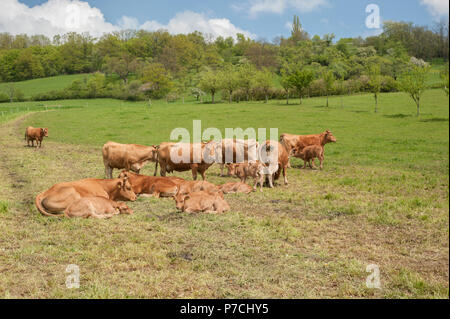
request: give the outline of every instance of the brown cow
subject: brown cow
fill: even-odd
[[[135,194],[140,195],[149,195],[157,197],[155,198],[164,197],[171,197],[177,194],[179,189],[179,186],[184,180],[180,178],[156,177],[137,174],[133,172],[127,171],[122,171],[119,176],[119,178],[128,178],[131,185]]]
[[[34,147],[34,141],[36,141],[36,148],[41,148],[44,137],[48,137],[48,128],[34,128],[30,126],[26,128],[25,135],[25,140],[27,141],[27,145],[30,146],[30,140],[32,143],[31,147]]]
[[[264,164],[266,168],[264,173],[269,176],[272,175],[274,181],[278,180],[281,175],[282,171],[284,179],[284,184],[288,186],[287,171],[289,167],[290,154],[291,150],[279,142],[267,140],[265,144],[260,147],[258,154],[261,158],[261,160]],[[269,179],[269,185],[270,183],[270,177]]]
[[[264,179],[264,166],[261,162],[257,161],[253,163],[246,162],[235,164],[227,164],[228,169],[233,177],[234,176],[241,179],[241,183],[245,183],[248,177],[252,177],[254,180],[254,184],[253,188],[255,191],[259,183],[260,187],[260,191],[262,192],[262,190]],[[273,187],[272,180],[270,176],[269,180],[271,187]]]
[[[107,142],[102,149],[103,160],[105,168],[105,174],[107,178],[112,178],[113,169],[123,169],[139,173],[142,167],[148,162],[156,162],[156,146],[147,146],[132,144],[121,144],[113,142]]]
[[[133,191],[130,183],[126,177],[121,179],[111,179],[107,180],[95,179],[86,179],[72,182],[60,183],[55,185],[46,191],[38,195],[35,200],[35,204],[40,213],[47,216],[61,216],[58,213],[64,212],[70,205],[81,198],[88,197],[102,197],[113,200],[135,201],[137,197]]]
[[[215,154],[216,162],[220,164],[221,176],[224,176],[223,172],[225,164],[242,163],[246,161],[250,162],[254,162],[257,158],[257,152],[258,144],[256,140],[227,139],[224,139],[220,142],[216,142],[215,150]],[[230,167],[228,167],[228,176],[232,175],[231,174]]]
[[[220,192],[219,188],[215,185],[206,181],[186,181],[180,184],[178,195],[179,194],[185,195],[187,194],[195,192],[205,191],[211,193],[216,193]]]
[[[116,202],[106,198],[102,197],[84,197],[74,202],[64,211],[64,215],[69,218],[76,218],[74,217],[84,218],[107,219],[119,214],[133,214],[133,212],[125,203],[121,202]]]
[[[320,157],[324,158],[324,151],[325,145],[329,143],[334,143],[338,141],[333,135],[331,131],[328,130],[320,134],[312,135],[296,135],[284,134],[280,137],[280,141],[285,147],[290,149],[293,152],[295,148],[297,153],[301,152],[305,147],[315,145],[321,146],[322,150]]]
[[[283,134],[280,138],[280,142],[291,152],[295,147],[298,151],[302,151],[305,147],[313,145],[318,145],[323,147],[327,144],[337,142],[337,139],[333,135],[331,131],[328,130],[320,134],[312,135],[299,135]]]
[[[161,166],[160,171],[161,176],[165,177],[167,173],[172,173],[173,171],[182,172],[190,170],[192,171],[193,179],[196,180],[199,172],[204,180],[206,180],[206,171],[210,166],[214,164],[214,142],[209,142],[207,143],[162,143],[157,150],[157,164],[156,164],[154,176],[157,174],[158,164]]]
[[[322,170],[323,166],[323,162],[324,158],[323,153],[323,149],[321,146],[315,145],[305,147],[302,151],[297,150],[299,149],[294,149],[294,157],[300,158],[304,161],[304,165],[303,169],[306,169],[307,164],[309,164],[310,168],[315,169],[317,169],[316,168],[314,164],[315,159],[318,158],[320,162],[320,167]]]
[[[192,213],[206,212],[204,213],[222,213],[230,210],[230,207],[226,201],[217,193],[212,194],[207,192],[202,191],[198,192],[191,193],[187,195],[178,194],[177,196],[174,196],[174,201],[175,199],[177,209],[183,212]]]
[[[231,194],[240,193],[247,194],[251,193],[254,189],[254,188],[247,184],[239,182],[240,183],[236,183],[230,182],[232,183],[227,183],[219,186],[220,191],[225,194]]]

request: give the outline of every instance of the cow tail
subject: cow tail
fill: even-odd
[[[36,206],[39,212],[43,215],[50,217],[61,217],[61,215],[57,214],[53,214],[47,211],[42,204],[43,199],[44,199],[46,191],[36,196],[35,203]]]

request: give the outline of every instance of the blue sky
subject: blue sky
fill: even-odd
[[[378,31],[368,29],[365,25],[365,20],[368,15],[365,11],[367,4],[376,4],[380,7],[381,20],[411,21],[417,24],[431,26],[438,20],[443,18],[448,19],[448,2],[439,0],[381,0],[377,1],[359,0],[235,0],[228,1],[212,0],[167,0],[163,1],[147,0],[86,0],[91,8],[98,8],[103,15],[103,23],[99,17],[95,18],[99,26],[95,28],[107,32],[110,28],[139,27],[144,25],[148,30],[164,27],[175,33],[182,32],[191,25],[197,23],[206,29],[216,27],[213,33],[226,35],[230,32],[243,31],[255,38],[270,40],[277,36],[289,36],[289,25],[294,14],[299,15],[304,29],[312,35],[319,34],[333,33],[338,37],[368,36]],[[73,0],[1,0],[0,9],[4,2],[20,2],[23,6],[16,7],[19,14],[37,5],[47,4],[51,8],[70,4]],[[22,32],[28,32],[23,25],[9,26],[0,12],[0,31],[6,31],[10,32],[13,27]],[[57,19],[49,12],[49,20],[53,25]],[[43,33],[50,32],[51,27],[41,29]],[[34,16],[41,14],[35,9]],[[40,29],[39,23],[33,30]],[[72,3],[78,3],[82,0],[76,0]],[[51,9],[55,11],[60,9]]]

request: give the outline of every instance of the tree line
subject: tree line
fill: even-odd
[[[434,29],[401,22],[386,22],[382,33],[378,36],[365,38],[343,38],[336,42],[333,34],[311,37],[302,27],[298,17],[294,17],[291,36],[287,38],[280,37],[271,42],[252,40],[239,33],[235,39],[219,37],[214,40],[207,35],[198,33],[172,35],[163,30],[152,32],[141,30],[129,30],[111,33],[96,39],[87,34],[71,33],[49,39],[44,36],[35,36],[0,34],[0,82],[12,82],[64,74],[99,73],[84,81],[76,81],[63,91],[51,92],[34,96],[34,100],[67,98],[110,97],[134,100],[153,98],[175,99],[190,93],[201,100],[207,93],[213,103],[220,92],[222,99],[231,101],[282,99],[299,98],[300,102],[304,96],[328,96],[336,94],[350,94],[358,92],[373,92],[377,103],[378,92],[390,92],[400,90],[400,77],[419,61],[438,59],[443,62],[448,60],[448,24],[438,24]],[[23,93],[11,89],[9,93],[2,93],[11,99]]]

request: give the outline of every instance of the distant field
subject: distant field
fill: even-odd
[[[145,103],[133,103],[107,99],[48,102],[70,108],[36,113],[0,125],[0,213],[0,247],[5,253],[0,254],[0,297],[67,298],[415,298],[449,298],[449,100],[442,90],[429,90],[423,97],[422,116],[416,119],[414,102],[404,93],[381,94],[380,113],[374,114],[374,98],[370,95],[330,98],[330,108],[325,108],[325,98],[305,99],[303,105],[287,105],[282,101],[229,104],[166,103],[158,100],[150,107]],[[108,221],[43,218],[34,208],[34,196],[58,182],[104,176],[100,147],[109,140],[125,143],[157,144],[169,140],[169,134],[176,126],[192,130],[192,120],[202,120],[202,127],[233,128],[278,128],[280,133],[311,134],[331,129],[339,142],[326,146],[324,171],[300,170],[301,160],[293,159],[288,174],[290,185],[284,186],[280,180],[277,187],[246,196],[236,195],[225,196],[233,211],[222,215],[177,213],[172,199],[141,198],[130,205],[135,211],[134,216],[120,216]],[[50,128],[50,136],[38,151],[25,147],[23,132],[27,125]],[[66,268],[68,264],[78,264],[81,272],[81,287],[77,291],[65,288]],[[366,288],[366,266],[375,263],[380,269],[382,289]],[[207,173],[209,181],[219,185],[234,179],[218,177],[218,166],[213,166]],[[48,103],[28,103],[0,104],[0,112],[15,108],[38,107]],[[143,173],[153,174],[154,165],[145,166]],[[176,173],[190,180],[190,173]]]
[[[65,88],[70,85],[74,81],[83,79],[89,76],[88,74],[77,74],[73,75],[65,75],[46,78],[36,79],[27,81],[8,83],[0,83],[0,91],[8,92],[9,85],[13,84],[17,88],[21,90],[27,98],[31,97],[32,95],[40,93],[45,93],[54,90],[60,90]]]

